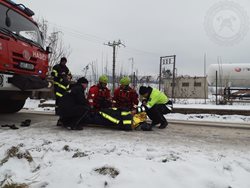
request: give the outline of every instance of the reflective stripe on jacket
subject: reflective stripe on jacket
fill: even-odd
[[[126,130],[131,130],[132,128],[133,116],[132,116],[130,111],[124,111],[118,108],[110,108],[108,109],[104,109],[100,111],[99,112],[100,115],[107,120],[108,120],[118,127],[119,129]]]
[[[70,84],[67,78],[68,75],[72,75],[67,67],[68,66],[63,66],[59,64],[58,64],[53,67],[51,74],[53,76],[54,82],[54,90],[56,97],[61,97],[66,93],[69,91]]]

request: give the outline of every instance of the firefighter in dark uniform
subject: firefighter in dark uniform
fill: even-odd
[[[135,114],[134,114],[130,111],[126,109],[118,108],[113,108],[115,107],[111,108],[102,109],[98,112],[95,112],[94,116],[93,113],[87,120],[89,125],[90,124],[100,125],[103,126],[115,128],[121,130],[127,130],[125,131],[134,130],[138,130],[139,128],[144,131],[150,131],[152,130],[151,125],[146,122],[147,115],[145,113]]]
[[[126,77],[121,78],[120,83],[120,87],[116,88],[114,92],[113,103],[115,107],[120,108],[125,108],[130,110],[132,109],[134,105],[138,105],[139,101],[138,100],[138,95],[134,89],[129,86],[130,82],[130,78],[125,76]]]
[[[90,114],[90,109],[87,98],[86,97],[85,91],[88,85],[88,80],[83,77],[78,79],[76,84],[72,87],[70,91],[67,93],[60,99],[58,109],[58,113],[60,116],[62,123],[64,127],[69,127],[73,130],[82,130],[82,127],[84,123],[88,122],[89,112]]]
[[[168,123],[164,116],[166,114],[172,112],[173,108],[172,102],[169,99],[164,93],[155,88],[142,86],[139,89],[139,93],[142,99],[142,104],[141,106],[136,108],[133,112],[134,113],[146,112],[149,118],[152,120],[151,127],[159,124],[161,125],[157,128],[163,129],[167,127]]]
[[[53,76],[54,82],[54,86],[55,102],[55,112],[58,116],[58,105],[60,100],[64,94],[68,92],[70,85],[70,81],[72,77],[72,76],[67,66],[66,67],[67,59],[64,57],[62,57],[59,64],[57,64],[53,67],[51,75]]]
[[[103,109],[99,110],[101,111],[95,112],[95,115],[92,114],[90,121],[87,123],[93,124],[110,127],[115,128],[122,130],[132,130],[133,128],[132,123],[133,125],[133,117],[130,111],[119,108],[107,108]]]
[[[89,90],[88,96],[88,100],[91,107],[93,111],[98,111],[101,109],[107,108],[111,107],[111,97],[110,90],[107,88],[108,78],[106,75],[103,75],[99,77],[99,83],[96,85],[91,86]]]

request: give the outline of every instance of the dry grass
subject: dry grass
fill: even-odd
[[[65,145],[63,148],[63,150],[68,151],[68,152],[72,150],[70,149],[69,145]]]
[[[77,152],[73,154],[72,158],[74,158],[85,157],[89,155],[87,154],[86,153],[77,151]]]
[[[119,171],[112,167],[104,166],[103,167],[94,169],[95,172],[97,172],[102,175],[108,175],[112,177],[113,178],[114,178],[119,175]]]
[[[25,152],[21,152],[19,149],[19,147],[13,146],[11,148],[7,150],[6,155],[1,161],[0,164],[1,167],[4,163],[9,162],[7,161],[11,158],[17,157],[15,158],[21,159],[25,159],[29,162],[32,162],[33,160],[33,159],[30,153],[28,153],[30,152],[26,150]]]
[[[12,184],[7,184],[2,187],[3,188],[28,188],[30,187],[26,184],[22,184],[10,183]]]

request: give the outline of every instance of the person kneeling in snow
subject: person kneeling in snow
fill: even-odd
[[[168,124],[167,120],[165,119],[164,114],[166,114],[172,112],[173,108],[172,101],[170,101],[166,95],[162,92],[157,89],[150,87],[141,86],[139,90],[140,97],[144,100],[142,100],[142,104],[140,107],[136,107],[133,111],[133,113],[135,113],[146,112],[149,118],[152,120],[151,127],[160,124],[159,128],[162,129],[166,128]]]
[[[76,84],[72,87],[70,91],[62,97],[59,103],[58,108],[58,114],[61,118],[64,127],[71,127],[72,130],[82,130],[83,125],[87,120],[89,116],[90,107],[87,100],[85,95],[85,91],[88,85],[88,81],[85,77],[81,77],[83,78],[78,79]]]

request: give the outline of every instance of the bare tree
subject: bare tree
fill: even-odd
[[[44,46],[50,46],[52,50],[52,52],[53,53],[49,54],[49,69],[50,71],[52,67],[59,62],[61,57],[69,57],[70,53],[71,53],[71,49],[69,45],[67,46],[64,45],[62,37],[63,32],[58,30],[54,28],[53,31],[54,32],[49,32],[49,30],[48,21],[44,19],[39,19],[41,20],[37,20],[38,25],[40,29],[43,34],[44,42]]]

